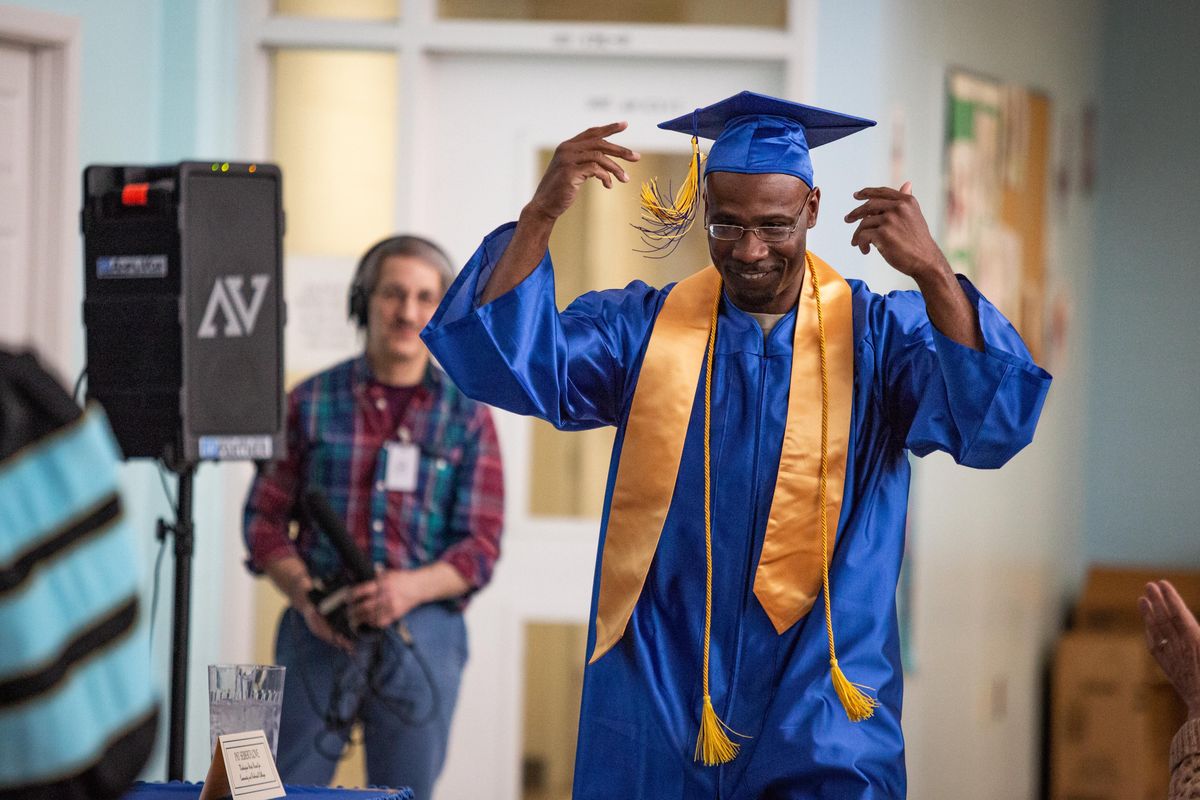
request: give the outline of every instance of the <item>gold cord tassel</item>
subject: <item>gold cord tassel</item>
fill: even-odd
[[[832,682],[836,693],[851,721],[858,722],[870,718],[879,704],[876,699],[865,694],[862,690],[870,688],[850,682],[841,670],[836,655],[831,617],[827,507],[829,399],[827,360],[819,282],[814,262],[806,252],[806,261],[811,277],[818,321],[820,372],[822,385],[821,450],[819,485],[820,532],[822,547],[822,580]]]
[[[717,715],[712,703],[709,688],[709,656],[711,632],[713,560],[712,553],[710,433],[712,379],[717,321],[721,290],[719,285],[711,315],[705,374],[704,483],[704,501],[706,564],[706,595],[703,652],[703,705],[694,758],[707,766],[714,766],[730,762],[737,756],[740,745],[732,740],[729,734],[746,738],[729,727]],[[821,426],[821,453],[819,482],[820,532],[822,548],[822,577],[831,674],[834,689],[850,720],[856,723],[870,718],[880,703],[863,691],[870,688],[851,682],[843,673],[837,660],[831,614],[829,567],[830,563],[827,508],[829,405],[829,383],[825,335],[818,274],[812,258],[806,252],[806,262],[811,278],[817,314],[822,401]]]
[[[698,736],[695,748],[694,760],[702,762],[706,766],[714,766],[730,762],[737,756],[740,746],[731,740],[729,733],[747,738],[728,727],[717,715],[713,707],[709,690],[709,653],[711,628],[713,563],[712,554],[710,445],[711,399],[712,378],[718,310],[721,297],[721,288],[719,283],[712,311],[707,352],[705,380],[704,473],[704,504],[706,559],[706,590],[705,623],[703,649],[703,706]]]
[[[835,691],[846,711],[847,715],[852,722],[860,722],[873,716],[874,709],[878,707],[878,701],[864,693],[860,685],[851,683],[844,674],[835,658],[831,658],[831,673]]]
[[[706,766],[715,766],[730,762],[737,756],[740,745],[732,741],[726,731],[734,732],[718,718],[712,705],[710,696],[705,693],[700,728],[696,744],[694,760],[700,761]]]
[[[699,199],[700,169],[701,157],[697,137],[693,136],[691,162],[686,180],[672,199],[669,188],[665,193],[659,188],[657,177],[641,185],[642,225],[633,225],[640,233],[647,250],[641,251],[656,257],[664,257],[670,254],[690,229],[695,219]]]

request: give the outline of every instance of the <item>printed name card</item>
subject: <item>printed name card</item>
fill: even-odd
[[[217,746],[199,800],[217,800],[230,797],[234,800],[268,800],[287,796],[276,768],[265,733],[261,730],[219,736]]]

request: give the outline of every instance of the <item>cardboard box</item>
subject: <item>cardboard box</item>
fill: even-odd
[[[1072,614],[1072,629],[1141,631],[1144,627],[1136,602],[1148,582],[1164,578],[1172,582],[1187,605],[1200,614],[1200,572],[1110,565],[1095,565],[1089,568],[1082,594]]]
[[[1169,783],[1169,746],[1172,738],[1186,717],[1186,709],[1147,649],[1141,616],[1136,605],[1146,583],[1163,578],[1170,580],[1189,607],[1200,612],[1200,572],[1097,564],[1089,568],[1084,587],[1072,614],[1072,629],[1061,638],[1056,652],[1051,690],[1050,761],[1050,800],[1161,800],[1166,797]]]
[[[1172,737],[1186,718],[1186,709],[1149,654],[1141,631],[1101,632],[1084,630],[1065,633],[1057,647],[1052,688],[1051,757],[1051,800],[1162,800],[1167,797],[1169,778],[1168,752]]]

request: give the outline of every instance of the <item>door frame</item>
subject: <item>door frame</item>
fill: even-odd
[[[386,22],[272,16],[273,0],[247,0],[240,5],[240,109],[244,110],[241,146],[247,157],[262,160],[270,156],[270,111],[271,49],[284,48],[376,50],[397,53],[399,100],[397,104],[396,228],[426,228],[430,211],[422,201],[436,177],[420,154],[428,148],[431,111],[438,100],[425,89],[433,61],[437,56],[462,54],[547,55],[610,58],[757,60],[782,64],[786,97],[812,98],[815,86],[819,0],[787,0],[787,28],[765,29],[699,25],[665,25],[622,23],[575,23],[438,19],[437,0],[404,0],[402,19]]]
[[[79,272],[78,212],[81,195],[78,166],[78,137],[80,114],[81,25],[77,18],[7,5],[0,17],[0,40],[34,49],[33,91],[33,147],[29,285],[30,320],[29,343],[36,347],[39,357],[64,380],[72,379],[81,358],[79,316],[82,288]]]

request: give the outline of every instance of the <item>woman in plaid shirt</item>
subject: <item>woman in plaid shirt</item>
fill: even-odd
[[[432,316],[454,273],[442,250],[420,237],[400,236],[381,241],[363,256],[350,291],[350,315],[365,332],[365,353],[301,382],[288,396],[288,456],[260,471],[247,498],[244,529],[251,572],[266,574],[292,603],[280,622],[275,659],[288,668],[277,757],[282,779],[291,784],[328,784],[355,719],[363,725],[369,783],[388,786],[411,786],[419,800],[429,797],[442,764],[467,646],[462,612],[470,595],[488,583],[498,554],[503,518],[502,468],[496,436],[488,408],[464,396],[432,361],[418,334]],[[327,584],[341,577],[344,565],[329,542],[300,511],[299,499],[310,488],[320,489],[379,572],[376,580],[356,585],[349,592],[350,624],[395,632],[352,640],[332,628],[308,597],[315,581]]]

